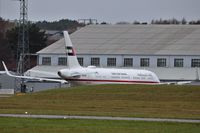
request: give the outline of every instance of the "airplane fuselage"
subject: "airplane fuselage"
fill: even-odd
[[[58,73],[61,78],[71,82],[74,84],[159,84],[160,82],[158,78],[153,72],[145,70],[129,69],[125,69],[105,68],[98,68],[92,67],[94,68],[86,68],[68,69],[64,69],[59,71]]]

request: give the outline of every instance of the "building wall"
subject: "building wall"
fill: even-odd
[[[0,74],[0,94],[14,94],[14,88],[15,86],[14,87],[15,81],[15,79],[6,75],[7,74]]]
[[[162,56],[163,55],[159,56],[148,55],[150,56],[144,55],[79,55],[76,57],[81,58],[83,58],[84,59],[83,64],[84,62],[83,66],[90,66],[91,64],[91,58],[100,58],[100,67],[108,67],[107,64],[107,58],[116,58],[116,67],[124,67],[124,58],[133,58],[133,67],[140,68],[140,59],[143,58],[148,58],[150,59],[150,63],[149,68],[157,68],[157,59],[160,58],[165,58],[166,60],[166,68],[174,68],[174,59],[179,58],[184,60],[183,67],[184,68],[191,68],[191,63],[192,59],[200,59],[200,55],[198,56],[168,56],[170,55]],[[58,58],[61,57],[66,57],[65,55],[59,54],[42,54],[44,55],[39,55],[39,65],[42,65],[42,58],[45,57],[50,57],[51,59],[51,65],[53,66],[58,65]]]
[[[15,85],[14,87],[15,79],[11,77],[10,77],[5,74],[0,74],[0,89],[14,89]]]
[[[107,64],[107,58],[116,58],[116,67],[119,67],[124,68],[124,58],[133,58],[133,66],[131,67],[127,67],[127,68],[146,69],[156,73],[160,80],[168,81],[167,80],[173,81],[176,80],[176,81],[181,80],[200,80],[200,67],[196,68],[195,67],[191,67],[191,60],[194,59],[200,59],[200,56],[154,56],[148,56],[136,55],[138,56],[132,55],[78,55],[78,58],[82,58],[84,59],[83,66],[86,67],[91,65],[91,58],[96,58],[96,57],[100,58],[100,67],[108,67]],[[51,66],[58,66],[58,58],[61,57],[67,57],[64,55],[59,54],[57,54],[52,55],[47,55],[50,57],[52,57],[52,62]],[[150,66],[148,67],[141,67],[140,64],[140,59],[142,58],[149,58],[150,60]],[[174,59],[177,58],[183,58],[184,60],[184,62],[183,67],[174,67]],[[166,58],[166,67],[157,67],[157,59],[160,58]],[[39,55],[39,65],[42,65],[42,57],[46,57],[48,56],[46,55]],[[62,67],[64,66],[59,66]]]

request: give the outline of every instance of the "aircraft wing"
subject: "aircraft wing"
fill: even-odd
[[[179,81],[177,82],[165,82],[159,83],[162,85],[183,85],[190,84],[194,81]]]
[[[181,85],[190,84],[193,82],[191,81],[180,81],[176,83],[178,84],[176,85]]]
[[[8,70],[4,62],[2,60],[2,63],[6,72],[7,75],[11,77],[24,79],[37,80],[42,82],[43,81],[58,82],[63,84],[68,83],[68,82],[64,80],[56,79],[42,78],[37,77],[25,76],[20,76],[11,74]]]
[[[58,77],[57,72],[50,72],[37,70],[28,70],[25,74],[26,76],[30,76],[30,72],[31,74],[32,72],[36,74],[41,74],[55,77]]]

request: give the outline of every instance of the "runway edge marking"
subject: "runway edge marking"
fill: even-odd
[[[125,117],[112,117],[90,116],[76,116],[60,115],[40,115],[24,114],[0,114],[0,117],[8,117],[25,118],[37,118],[54,119],[85,119],[102,120],[116,120],[133,121],[141,121],[158,122],[170,122],[187,123],[200,123],[200,120],[188,119],[175,119],[159,118],[141,118]]]

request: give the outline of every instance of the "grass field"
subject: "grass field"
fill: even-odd
[[[123,121],[115,121],[93,120],[81,120],[59,119],[38,119],[16,118],[1,118],[0,116],[0,132],[3,133],[59,133],[92,133],[134,133],[132,132],[139,133],[198,133],[200,130],[200,124],[176,123],[172,123],[154,122],[145,122]]]
[[[35,93],[22,95],[16,95],[12,97],[6,98],[0,98],[0,113],[13,113],[24,114],[24,112],[28,112],[30,114],[40,114],[75,115],[81,115],[104,116],[112,116],[135,117],[144,117],[167,118],[183,118],[200,119],[200,86],[183,86],[165,85],[161,86],[159,85],[155,86],[139,85],[99,85],[97,86],[83,86],[67,89],[59,89]]]

